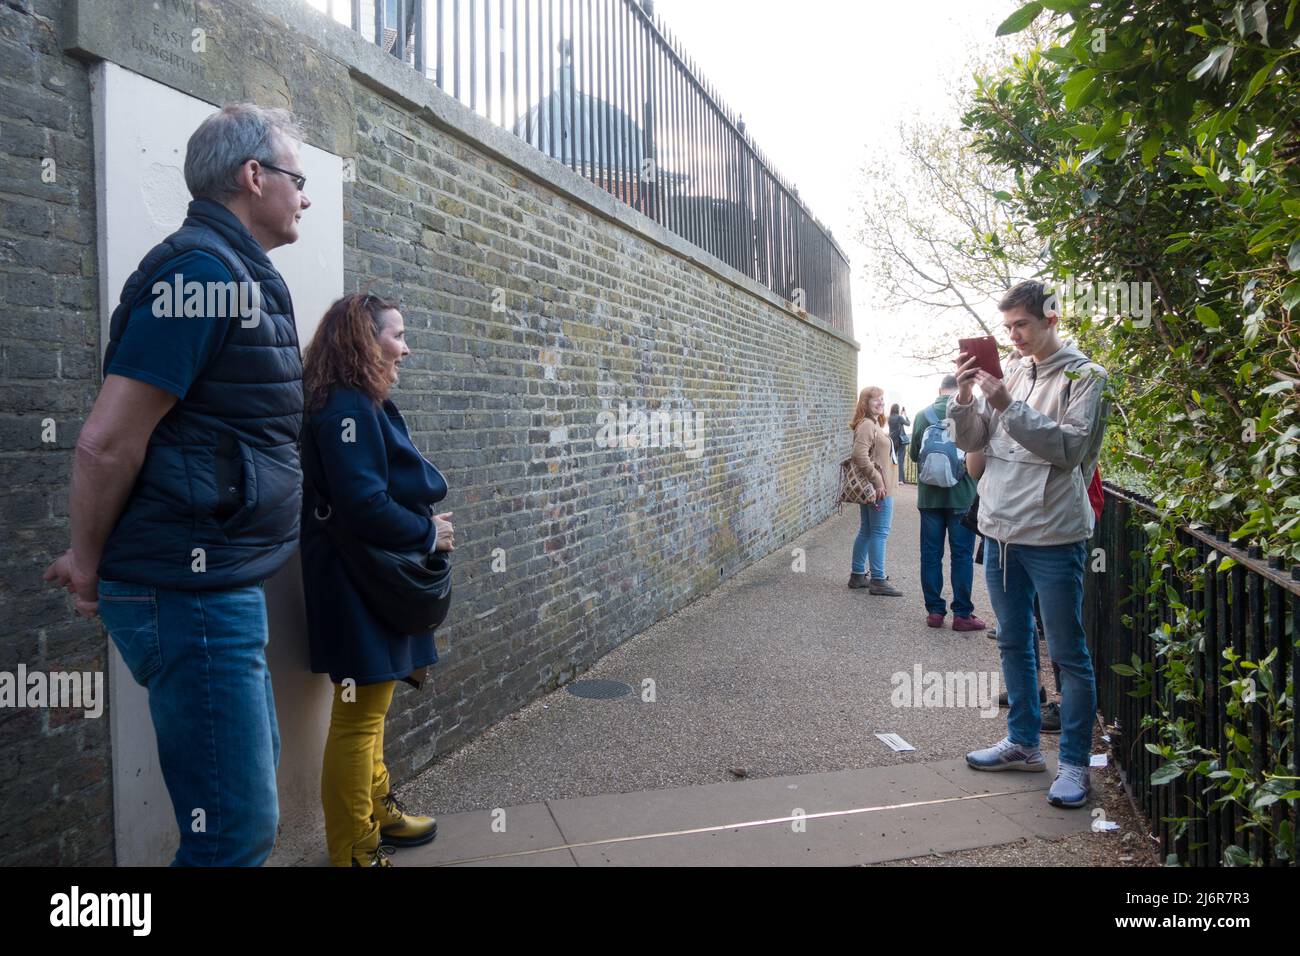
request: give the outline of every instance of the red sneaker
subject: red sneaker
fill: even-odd
[[[955,631],[976,631],[986,629],[986,624],[980,619],[972,614],[966,617],[954,616],[952,628]]]
[[[945,620],[945,614],[931,613],[927,615],[927,625],[932,628],[942,628]]]

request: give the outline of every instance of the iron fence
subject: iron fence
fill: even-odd
[[[383,0],[350,0],[351,27],[418,71],[473,111],[515,134],[653,220],[845,334],[852,334],[849,264],[838,245],[745,131],[744,119],[729,109],[646,0]],[[335,19],[344,1],[326,0],[326,14]]]
[[[1263,661],[1272,649],[1278,650],[1267,674],[1279,697],[1300,669],[1300,565],[1286,571],[1278,558],[1265,561],[1256,547],[1244,552],[1230,544],[1226,535],[1182,526],[1177,533],[1178,546],[1193,549],[1198,581],[1167,574],[1151,560],[1144,525],[1160,515],[1149,500],[1107,483],[1105,505],[1092,543],[1108,558],[1105,572],[1086,575],[1084,614],[1097,676],[1098,705],[1112,735],[1112,750],[1131,795],[1151,820],[1165,857],[1174,852],[1179,862],[1197,866],[1221,866],[1230,847],[1237,847],[1253,861],[1267,865],[1294,865],[1294,861],[1279,859],[1264,829],[1243,827],[1245,812],[1238,802],[1212,806],[1220,791],[1203,775],[1189,781],[1183,774],[1164,784],[1151,780],[1165,760],[1144,746],[1157,741],[1142,719],[1157,715],[1168,685],[1151,636],[1162,624],[1175,624],[1172,600],[1147,600],[1153,572],[1198,618],[1201,637],[1193,656],[1195,693],[1173,702],[1172,718],[1189,720],[1197,745],[1221,755],[1233,747],[1233,738],[1244,738],[1256,776],[1267,767],[1287,766],[1292,777],[1298,776],[1293,721],[1288,733],[1268,718],[1263,693],[1234,716],[1227,705],[1233,697],[1223,663],[1227,648],[1249,661]],[[1134,679],[1116,673],[1112,665],[1152,664],[1154,676],[1144,694],[1136,692]],[[1284,823],[1296,827],[1296,801],[1277,800],[1271,807],[1273,833]],[[1233,558],[1235,566],[1218,571],[1220,558]],[[1172,822],[1189,817],[1185,829]]]

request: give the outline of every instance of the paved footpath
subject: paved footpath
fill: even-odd
[[[967,768],[962,759],[668,789],[557,800],[489,811],[463,812],[440,818],[438,839],[425,847],[398,851],[398,865],[453,866],[834,866],[857,865],[1000,844],[1034,836],[1050,838],[1089,829],[1088,815],[1055,810],[1044,802],[1049,774],[981,774]]]
[[[926,628],[918,575],[919,520],[913,486],[899,489],[887,569],[904,598],[885,598],[845,588],[858,513],[849,507],[616,649],[581,676],[629,683],[636,692],[611,700],[582,699],[563,688],[524,708],[401,787],[399,797],[414,810],[439,817],[439,837],[428,847],[397,851],[396,865],[478,863],[501,865],[750,864],[851,865],[1010,842],[1032,833],[1049,837],[1089,829],[1089,811],[1052,809],[1044,798],[1055,768],[1055,737],[1042,740],[1050,772],[979,774],[964,767],[963,754],[1005,735],[1005,710],[986,718],[977,706],[897,707],[892,697],[900,675],[921,671],[999,673],[996,645],[982,634]],[[286,845],[276,853],[283,862],[322,862],[321,841],[296,853]],[[975,568],[976,612],[992,623],[980,565]],[[873,735],[893,732],[915,747],[915,753],[896,753]],[[654,681],[654,701],[642,699],[646,679]]]

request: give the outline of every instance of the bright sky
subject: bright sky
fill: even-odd
[[[932,118],[957,114],[949,91],[976,44],[995,45],[995,27],[1020,4],[1008,0],[913,0],[909,4],[872,0],[655,0],[655,7],[730,107],[744,115],[747,129],[781,173],[799,189],[801,198],[831,231],[853,264],[855,336],[861,344],[858,387],[875,384],[885,388],[888,404],[898,400],[913,414],[937,395],[937,375],[885,350],[880,331],[918,318],[888,313],[874,305],[860,273],[866,255],[854,240],[853,202],[862,162],[879,144],[896,141],[898,122],[911,117]]]

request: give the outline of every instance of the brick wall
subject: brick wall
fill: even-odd
[[[778,299],[474,116],[356,38],[290,0],[166,5],[160,16],[197,16],[225,50],[256,49],[278,69],[249,71],[235,55],[183,74],[129,46],[114,0],[81,6],[104,20],[61,39],[66,3],[11,3],[0,7],[3,305],[0,532],[11,545],[0,554],[0,668],[105,669],[105,640],[97,625],[70,621],[65,599],[42,587],[38,573],[65,543],[70,448],[97,388],[98,328],[87,60],[97,54],[214,102],[247,99],[294,108],[315,144],[356,160],[357,181],[344,184],[346,284],[397,298],[404,312],[411,349],[396,397],[418,444],[448,478],[457,534],[455,601],[430,691],[400,690],[389,719],[386,754],[399,782],[539,695],[575,677],[610,649],[825,518],[833,507],[838,460],[847,452],[856,363],[854,344],[784,309]],[[108,720],[60,719],[58,712],[0,710],[0,865],[36,860],[70,864],[111,860]],[[628,410],[703,413],[703,450],[598,446],[599,414]],[[40,443],[40,421],[57,418],[58,446]],[[58,161],[57,183],[39,183],[40,157]]]
[[[21,661],[31,670],[105,671],[106,645],[97,624],[73,620],[66,597],[43,584],[40,573],[68,542],[67,509],[72,447],[98,386],[99,331],[91,115],[86,68],[61,51],[58,4],[7,1],[0,8],[0,490],[0,671],[14,672]],[[108,716],[86,720],[79,711],[0,708],[0,866],[23,864],[111,864],[113,839]],[[53,419],[56,442],[43,442],[43,420]],[[43,181],[42,159],[54,159],[52,183]]]

